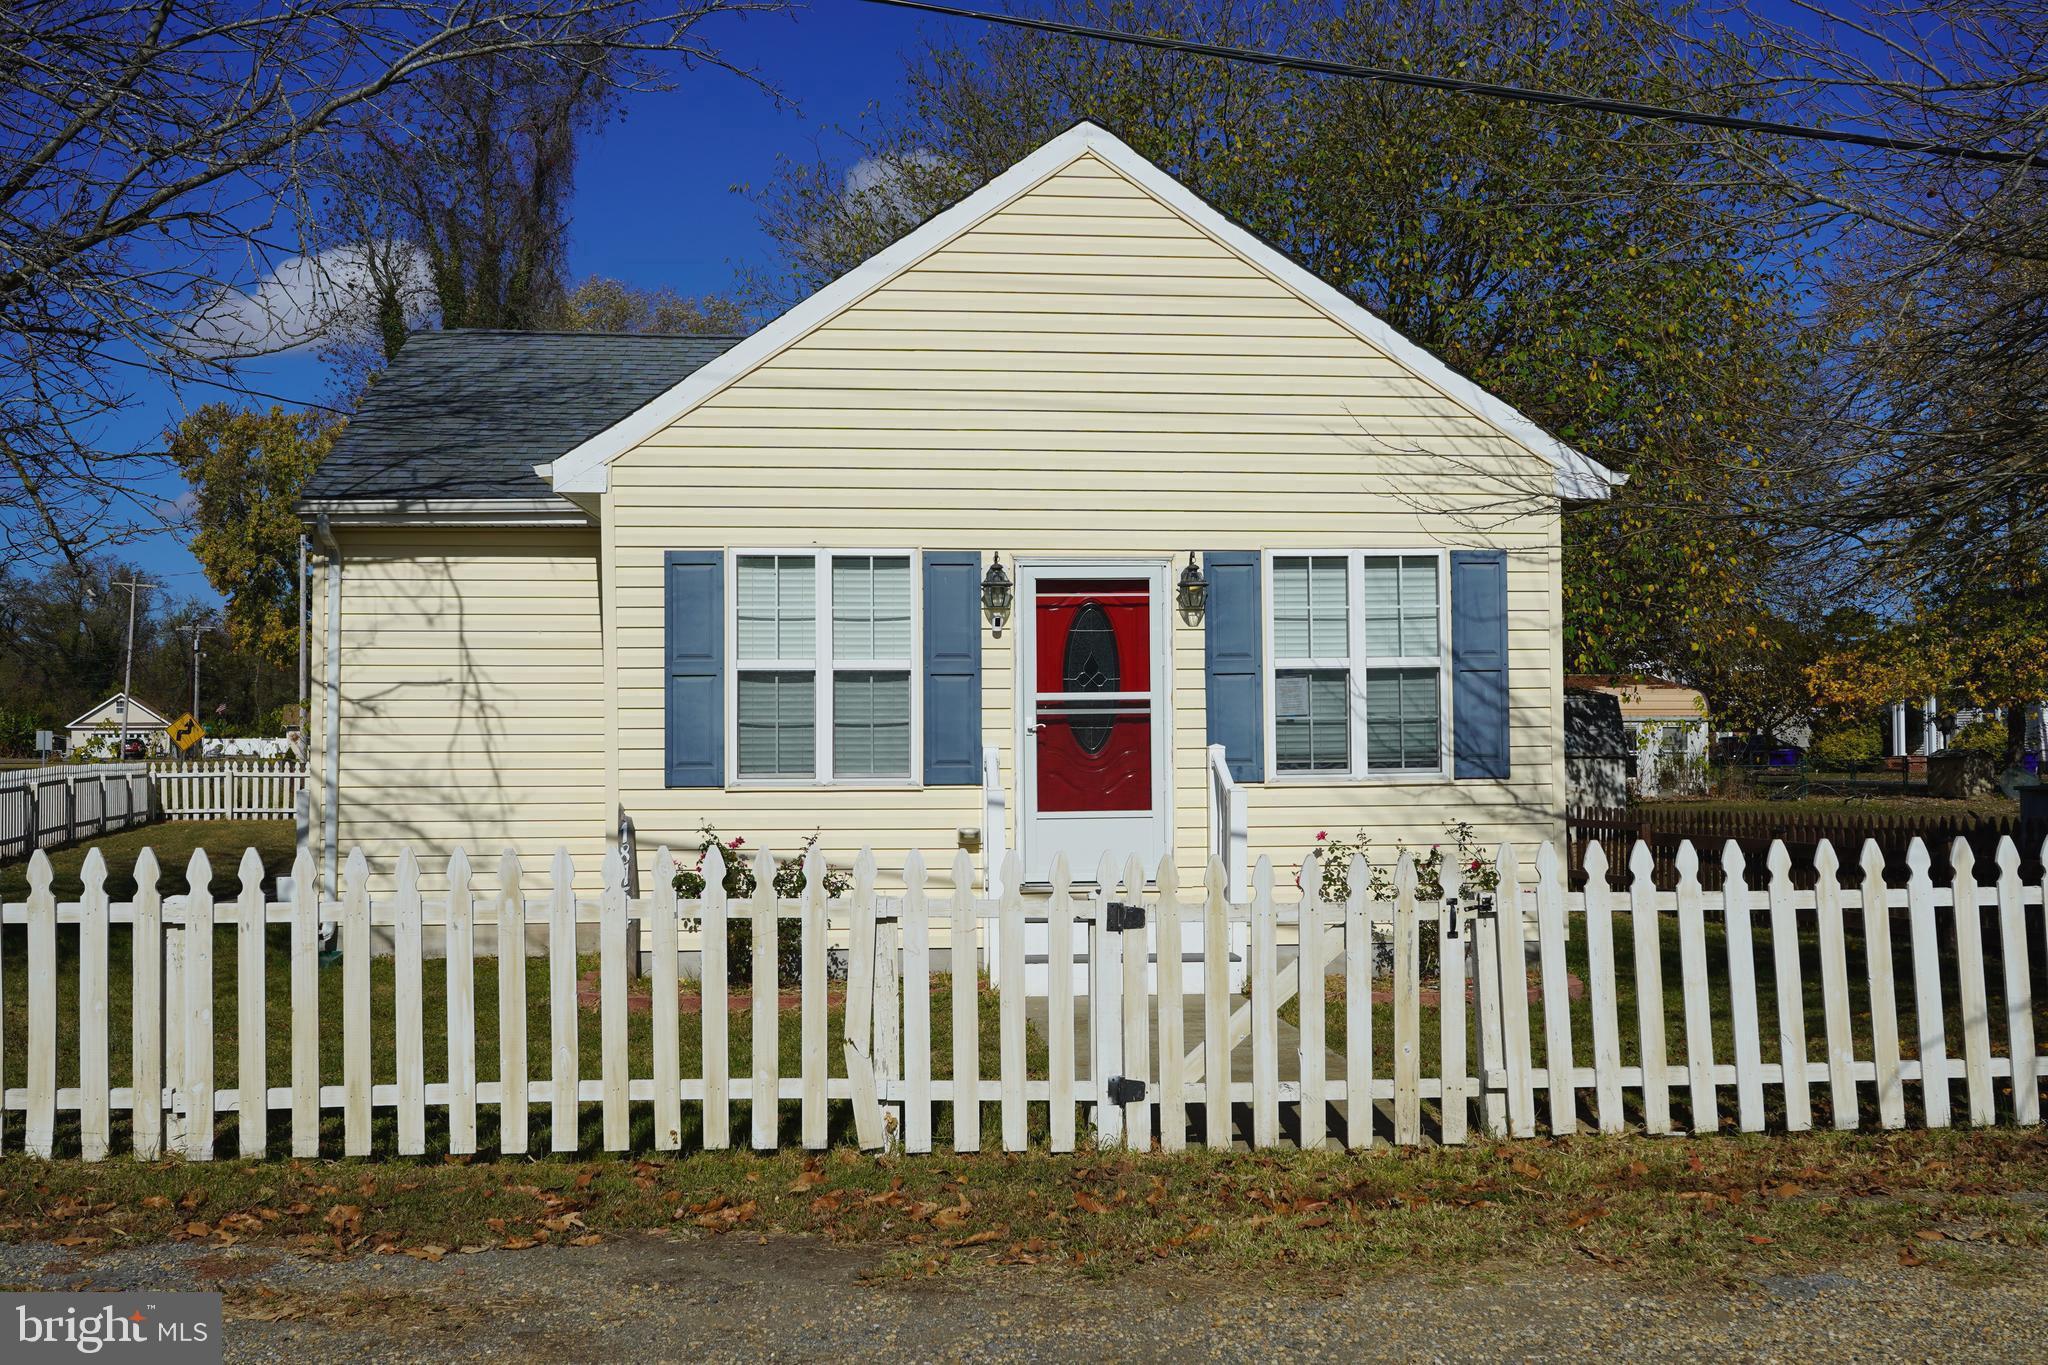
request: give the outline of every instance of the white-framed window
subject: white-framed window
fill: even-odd
[[[919,700],[914,681],[918,643],[918,587],[914,556],[908,551],[737,550],[731,555],[731,671],[729,741],[736,783],[910,783],[918,770]]]
[[[1424,776],[1446,773],[1449,729],[1447,557],[1442,550],[1271,552],[1266,556],[1268,743],[1270,774],[1279,779]]]

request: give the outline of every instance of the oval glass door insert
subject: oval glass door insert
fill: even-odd
[[[1108,615],[1100,604],[1089,600],[1078,609],[1069,628],[1062,668],[1063,691],[1074,693],[1115,692],[1121,690],[1120,656],[1115,634]],[[1076,718],[1070,731],[1079,747],[1088,755],[1100,754],[1111,736],[1111,722],[1107,717]]]

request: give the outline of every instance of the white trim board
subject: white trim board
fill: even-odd
[[[1173,852],[1175,780],[1172,610],[1173,573],[1172,556],[1018,556],[1015,560],[1016,645],[1013,666],[1013,740],[1017,771],[1016,846],[1022,857],[1024,886],[1035,890],[1050,884],[1051,862],[1059,849],[1049,846],[1040,824],[1049,818],[1037,812],[1035,733],[1037,647],[1036,594],[1043,579],[1080,576],[1110,579],[1145,579],[1148,583],[1151,670],[1147,691],[1152,701],[1152,745],[1153,809],[1144,813],[1060,813],[1049,817],[1052,823],[1149,825],[1150,848],[1114,847],[1113,857],[1120,874],[1129,855],[1136,854],[1150,877],[1161,859]],[[1077,884],[1092,884],[1098,868],[1096,858],[1070,848],[1070,872]]]
[[[1092,154],[1115,168],[1206,235],[1517,443],[1555,467],[1557,496],[1578,499],[1602,498],[1627,479],[1561,442],[1519,411],[1455,371],[1382,320],[1238,226],[1105,129],[1084,121],[1048,142],[983,187],[862,263],[622,420],[548,464],[536,467],[559,493],[605,493],[610,461],[649,439],[728,386],[1081,157]]]

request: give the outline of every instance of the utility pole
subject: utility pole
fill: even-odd
[[[124,655],[124,676],[121,703],[121,723],[115,762],[125,761],[132,699],[132,658],[137,599],[140,591],[163,586],[141,581],[132,576],[125,582],[116,582],[111,586],[127,588],[130,598]]]
[[[199,715],[200,663],[202,657],[201,640],[205,622],[195,621],[192,630],[192,692],[191,713],[196,721]]]

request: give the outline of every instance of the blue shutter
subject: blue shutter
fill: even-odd
[[[983,781],[981,708],[980,557],[977,552],[927,552],[923,558],[923,652],[924,782],[928,785],[978,785]]]
[[[1506,779],[1510,774],[1506,552],[1492,551],[1453,551],[1450,557],[1455,778]]]
[[[1258,551],[1206,552],[1203,571],[1208,582],[1205,639],[1207,743],[1223,745],[1231,777],[1239,782],[1259,782],[1265,779],[1263,692],[1261,557]]]
[[[718,787],[724,785],[724,644],[723,553],[718,551],[671,551],[665,556],[666,750],[666,785],[670,787]]]

